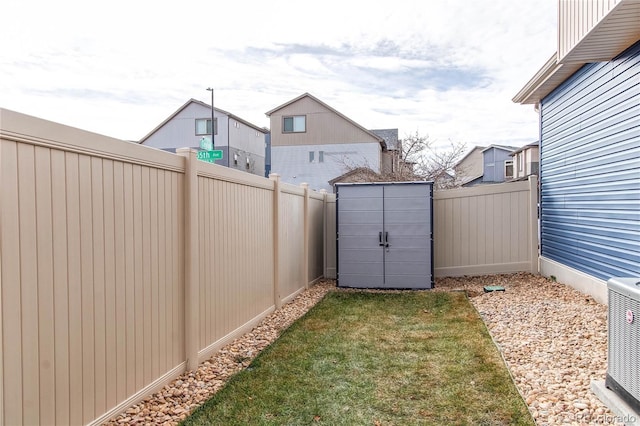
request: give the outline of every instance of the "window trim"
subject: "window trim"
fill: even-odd
[[[513,160],[505,160],[504,163],[504,176],[505,180],[511,178],[512,180],[515,176],[515,172],[514,167]],[[510,165],[511,167],[511,174],[509,175],[507,174],[507,170]]]
[[[283,116],[282,119],[282,133],[306,133],[306,115],[302,114],[304,115],[293,115]],[[295,130],[295,118],[303,118],[304,120],[304,130]],[[285,127],[285,123],[287,119],[291,119],[292,121],[292,130],[286,130]]]
[[[208,130],[208,124],[211,120],[211,116],[207,118],[196,118],[194,122],[195,128],[195,135],[198,136],[202,136],[211,135],[211,134]],[[206,125],[205,133],[199,133],[198,130],[198,122],[204,120],[206,120]],[[214,135],[218,135],[218,119],[219,118],[215,117],[214,122]]]

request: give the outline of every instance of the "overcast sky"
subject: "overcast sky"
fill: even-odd
[[[471,146],[495,143],[520,146],[538,139],[538,120],[532,106],[515,105],[511,99],[556,50],[557,0],[426,0],[362,1],[354,0],[307,2],[284,0],[260,1],[195,1],[165,2],[131,1],[3,0],[0,9],[4,21],[0,27],[0,107],[122,139],[139,140],[191,98],[211,103],[207,87],[215,87],[215,105],[259,126],[270,126],[265,113],[307,91],[368,129],[398,128],[401,136],[418,131],[438,142],[459,141]]]

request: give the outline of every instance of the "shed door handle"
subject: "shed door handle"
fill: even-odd
[[[385,236],[384,245],[385,247],[389,247],[388,236],[388,232],[385,232]]]
[[[380,230],[379,235],[379,246],[383,246],[382,232]]]

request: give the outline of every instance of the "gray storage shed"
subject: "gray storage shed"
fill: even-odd
[[[336,184],[337,260],[337,285],[341,287],[406,289],[426,289],[433,288],[433,182],[394,182],[392,183],[372,183]]]

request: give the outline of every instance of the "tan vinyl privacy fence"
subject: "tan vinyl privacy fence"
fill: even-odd
[[[183,149],[176,155],[0,109],[0,344],[0,425],[30,424],[98,424],[155,391],[187,369],[191,369],[323,275],[325,269],[335,268],[335,259],[323,244],[335,196],[281,183],[276,175],[269,180],[196,160],[196,152]]]
[[[436,277],[506,273],[522,271],[538,273],[538,265],[537,179],[532,175],[528,181],[516,182],[440,191],[434,192],[433,208],[434,212],[434,268]]]

